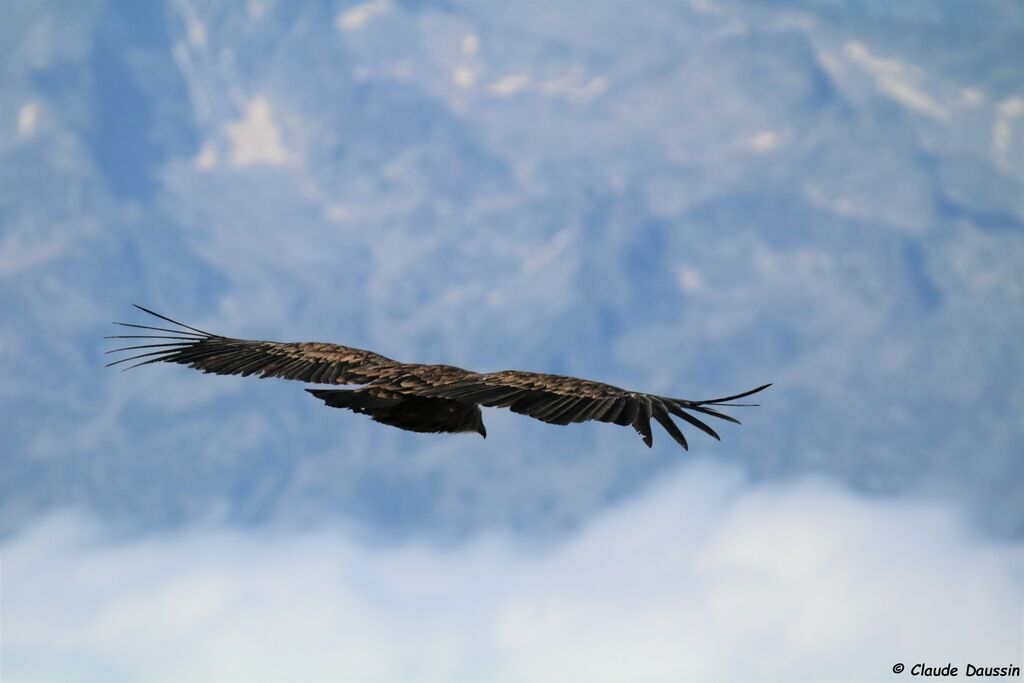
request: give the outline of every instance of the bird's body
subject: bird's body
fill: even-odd
[[[138,306],[143,311],[176,325],[179,329],[122,323],[118,325],[169,334],[114,335],[110,338],[167,340],[159,343],[128,346],[111,351],[147,350],[140,354],[114,361],[111,365],[139,359],[135,366],[157,362],[180,363],[209,373],[282,378],[327,385],[361,385],[359,389],[306,389],[328,405],[368,415],[377,422],[411,431],[449,433],[476,432],[486,437],[480,406],[505,408],[556,425],[593,420],[634,427],[649,447],[653,442],[650,422],[653,417],[685,449],[688,442],[670,416],[678,418],[718,439],[717,433],[691,412],[739,423],[716,409],[734,400],[762,391],[767,385],[729,397],[697,401],[633,392],[603,383],[573,377],[511,370],[482,374],[453,366],[401,363],[371,351],[321,342],[274,342],[228,338],[202,331]]]
[[[481,412],[478,405],[450,399],[403,395],[390,390],[376,387],[368,387],[356,390],[306,389],[309,393],[323,400],[327,406],[350,409],[354,412],[368,415],[377,422],[409,431],[436,433],[476,432],[486,437],[486,430],[483,424]]]

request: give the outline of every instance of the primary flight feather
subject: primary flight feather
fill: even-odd
[[[161,340],[116,348],[106,353],[141,351],[112,362],[108,366],[138,360],[128,368],[159,362],[179,363],[208,373],[281,378],[328,385],[361,385],[356,389],[305,389],[331,406],[369,415],[375,421],[410,431],[444,433],[475,432],[487,437],[479,407],[506,407],[514,412],[557,425],[593,420],[633,427],[649,448],[654,444],[650,420],[654,419],[686,450],[687,440],[672,418],[676,417],[719,440],[717,432],[692,413],[740,423],[717,407],[753,405],[730,403],[768,388],[770,383],[732,396],[698,401],[633,392],[603,383],[572,377],[512,370],[489,373],[479,373],[448,365],[401,363],[373,352],[330,343],[257,341],[225,337],[197,329],[136,305],[141,310],[177,327],[173,328],[124,323],[120,326],[164,334],[110,335],[110,339]]]

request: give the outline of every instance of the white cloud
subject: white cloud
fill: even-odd
[[[195,48],[202,48],[206,46],[206,30],[204,25],[199,19],[197,14],[191,3],[186,1],[180,4],[184,13],[187,29],[187,36],[190,44]]]
[[[510,97],[523,92],[534,91],[549,97],[563,97],[576,100],[587,100],[592,99],[606,92],[609,84],[608,79],[602,76],[595,77],[585,80],[584,70],[579,67],[573,67],[560,76],[546,81],[535,83],[530,74],[524,73],[513,73],[491,83],[489,87],[491,93],[499,97]]]
[[[464,66],[458,66],[453,72],[453,82],[461,88],[469,88],[473,86],[476,80],[476,76],[472,68]]]
[[[229,158],[231,164],[238,168],[256,165],[281,165],[290,163],[292,156],[282,142],[278,125],[274,120],[269,103],[265,98],[255,97],[248,102],[243,117],[236,121],[225,124],[225,132],[231,143]]]
[[[541,93],[550,96],[564,96],[575,99],[586,100],[601,95],[607,90],[608,80],[604,77],[595,77],[585,81],[585,71],[580,67],[576,66],[571,68],[562,75],[539,84],[538,88]]]
[[[246,12],[249,19],[253,21],[259,21],[263,19],[266,14],[268,7],[268,3],[263,0],[249,0],[246,6]]]
[[[468,89],[474,86],[485,68],[476,57],[480,48],[480,37],[475,33],[470,32],[463,35],[460,45],[461,58],[459,63],[452,69],[452,82],[462,89]]]
[[[1001,164],[1006,165],[1008,161],[1012,134],[1012,120],[1024,114],[1024,98],[1018,97],[1012,97],[1002,101],[997,110],[997,117],[993,127],[992,140],[992,147],[997,158]]]
[[[206,33],[204,25],[198,21],[196,21],[189,24],[188,29],[188,35],[189,41],[194,47],[201,48],[206,46]]]
[[[532,80],[528,74],[520,73],[510,74],[490,84],[490,91],[495,95],[501,97],[510,97],[519,93],[529,88],[531,84]]]
[[[391,8],[390,0],[373,0],[353,7],[339,14],[336,20],[336,25],[339,30],[345,32],[351,32],[363,28],[371,21],[388,13]]]
[[[681,290],[685,292],[695,292],[699,290],[703,287],[703,280],[698,270],[688,267],[681,267],[677,273],[677,280]]]
[[[340,203],[335,202],[327,204],[325,208],[325,217],[333,223],[343,224],[352,222],[353,218],[353,213],[350,208]]]
[[[467,33],[463,38],[461,44],[461,49],[463,54],[471,57],[476,55],[480,48],[480,39],[478,35],[474,33]]]
[[[766,130],[758,133],[752,136],[745,142],[748,149],[756,153],[764,153],[769,152],[777,148],[780,143],[780,136],[774,131]]]
[[[216,166],[218,162],[218,156],[216,146],[211,141],[206,141],[193,161],[196,167],[201,170],[208,170]]]
[[[0,277],[9,277],[52,261],[65,252],[72,240],[71,235],[65,231],[43,231],[32,225],[23,227],[15,226],[0,241]]]
[[[5,673],[11,677],[178,679],[510,678],[517,679],[882,679],[895,662],[1019,664],[1022,547],[974,538],[950,511],[936,505],[869,500],[821,482],[752,487],[720,466],[691,465],[648,496],[612,511],[561,545],[542,550],[495,537],[448,549],[415,542],[381,546],[341,528],[300,531],[196,529],[126,541],[72,516],[48,520],[4,545]]]
[[[32,102],[21,106],[18,114],[17,127],[19,135],[24,138],[30,137],[36,129],[38,122],[40,109],[38,103]]]
[[[964,88],[961,93],[963,102],[969,106],[974,107],[982,104],[985,100],[985,96],[983,92],[976,88]]]
[[[845,53],[850,60],[873,76],[878,87],[891,98],[916,111],[937,119],[947,119],[948,115],[945,109],[912,81],[920,76],[920,70],[895,60],[881,58],[874,55],[860,42],[851,41],[845,44]]]
[[[568,94],[572,97],[580,99],[590,99],[598,96],[606,92],[609,84],[608,79],[604,77],[595,77],[586,83],[571,89]]]
[[[574,241],[575,236],[572,230],[568,228],[564,228],[556,233],[548,243],[528,256],[523,263],[523,272],[527,274],[533,274],[555,262]]]

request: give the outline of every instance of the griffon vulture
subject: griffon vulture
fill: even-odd
[[[116,348],[106,353],[148,350],[113,362],[109,366],[135,360],[141,361],[124,369],[157,362],[180,363],[207,373],[282,378],[327,385],[362,385],[355,389],[305,389],[328,405],[367,415],[380,423],[415,432],[452,433],[475,432],[486,438],[480,407],[500,407],[556,425],[595,420],[634,428],[649,448],[654,444],[650,421],[654,419],[686,450],[687,440],[672,419],[672,415],[719,440],[718,433],[691,412],[739,424],[737,420],[716,409],[725,406],[757,405],[730,403],[766,389],[770,384],[724,398],[695,401],[634,392],[603,383],[572,377],[511,370],[483,374],[448,365],[400,363],[373,352],[329,343],[253,341],[220,336],[183,324],[140,306],[136,308],[178,327],[170,328],[117,322],[121,326],[165,334],[111,335],[110,339],[142,339],[163,341]]]

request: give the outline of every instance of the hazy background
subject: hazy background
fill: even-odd
[[[1024,8],[1018,3],[478,3],[58,3],[0,2],[0,353],[2,672],[5,679],[450,678],[889,679],[893,663],[1021,665],[1024,641],[1024,79]],[[595,424],[558,427],[487,409],[488,437],[411,435],[320,404],[293,382],[205,376],[178,366],[150,366],[124,374],[102,367],[112,320],[147,322],[132,301],[213,332],[248,338],[337,341],[403,360],[579,375],[645,391],[700,399],[776,383],[718,443],[691,429],[688,454],[657,428],[649,451],[631,429]]]

